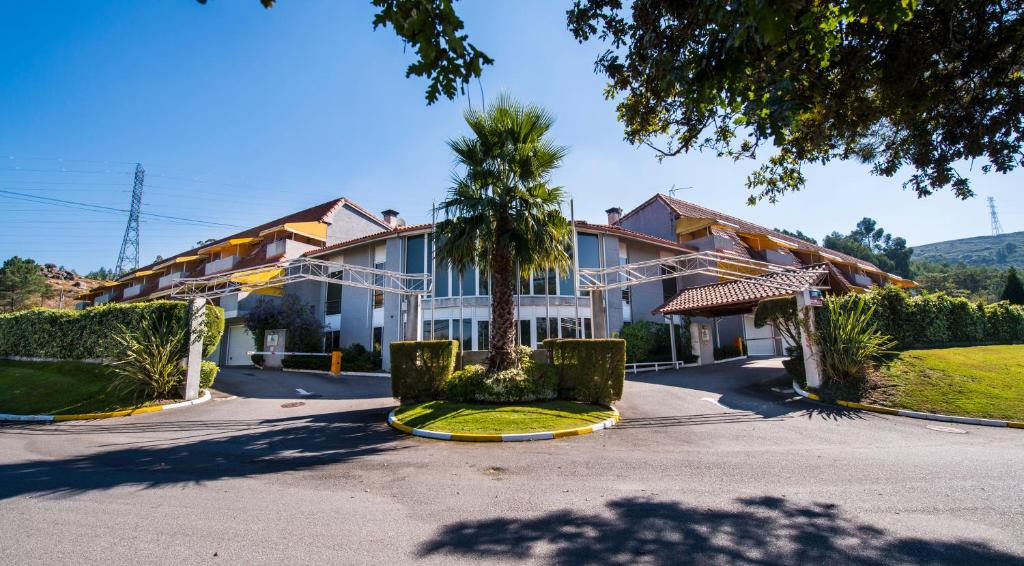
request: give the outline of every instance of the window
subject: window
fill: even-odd
[[[534,295],[547,295],[546,286],[546,274],[543,272],[534,272],[532,278],[532,291]]]
[[[538,347],[541,346],[544,340],[549,338],[547,330],[548,327],[546,318],[536,318],[537,341]]]
[[[437,320],[433,321],[433,330],[432,339],[437,340],[445,340],[449,339],[451,335],[449,332],[449,320],[445,319],[443,320]]]
[[[374,269],[384,271],[386,264],[386,245],[375,246],[373,253],[374,259]],[[384,295],[383,290],[377,289],[373,293],[373,308],[379,308],[383,307],[384,299]],[[383,275],[374,275],[374,285],[383,286],[384,280]]]
[[[479,276],[479,293],[481,296],[485,296],[489,295],[489,277],[487,273],[480,269]]]
[[[476,271],[475,267],[471,266],[464,271],[461,277],[462,283],[462,296],[472,296],[476,295]]]
[[[531,347],[532,345],[531,325],[529,320],[519,320],[519,344],[524,346]]]
[[[434,286],[435,288],[434,297],[449,297],[449,270],[448,263],[444,261],[439,261],[437,266]]]
[[[383,327],[374,327],[372,331],[372,349],[374,352],[381,353],[383,344]]]
[[[585,338],[589,339],[593,338],[592,318],[583,318],[583,322],[584,336]]]
[[[662,280],[663,296],[663,303],[674,297],[677,293],[677,281],[675,277]],[[663,266],[661,269],[662,274],[671,273]]]
[[[327,353],[342,349],[341,348],[341,335],[340,331],[330,331],[325,334],[324,352]]]
[[[461,327],[458,319],[454,319],[451,321],[452,334],[451,338],[460,341],[461,347],[463,351],[472,350],[472,319],[463,319]]]
[[[419,235],[406,238],[406,260],[405,273],[414,274],[425,273],[426,264],[425,259],[426,247],[425,236]]]
[[[547,293],[550,295],[558,295],[557,284],[557,277],[556,273],[554,269],[548,269],[546,273],[547,283]]]
[[[572,268],[568,268],[565,272],[559,271],[558,285],[559,287],[559,294],[563,296],[572,296],[574,291],[574,287],[573,272]]]
[[[477,341],[479,350],[489,350],[489,321],[485,320],[477,321]]]
[[[341,313],[341,303],[343,286],[339,284],[327,283],[327,293],[325,305],[325,314],[329,316],[332,315],[337,315]]]
[[[524,295],[530,295],[530,278],[519,273],[519,280],[517,294]]]
[[[561,321],[561,338],[577,338],[576,327],[577,327],[576,320],[572,318],[565,317],[560,319]]]

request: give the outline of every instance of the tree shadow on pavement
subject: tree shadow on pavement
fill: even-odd
[[[252,421],[226,421],[224,427],[218,428],[217,421],[189,421],[170,423],[132,423],[131,432],[138,433],[137,441],[129,446],[61,459],[49,459],[0,465],[0,500],[28,494],[45,495],[71,494],[129,486],[152,488],[178,484],[200,484],[208,481],[300,470],[355,460],[398,448],[396,433],[381,421],[382,408]],[[4,433],[45,434],[52,427],[4,427]],[[93,432],[103,428],[116,438],[120,424],[87,427]],[[155,438],[146,434],[176,433],[177,437]]]
[[[626,498],[609,501],[607,514],[579,514],[565,509],[528,519],[499,518],[449,524],[417,549],[420,558],[439,555],[461,560],[530,560],[562,565],[617,564],[829,564],[846,563],[869,564],[978,564],[1019,563],[1024,557],[1003,552],[982,542],[962,540],[956,541],[895,537],[874,526],[858,523],[843,515],[835,504],[797,504],[778,497],[752,497],[735,499],[735,507],[718,510],[638,498]]]

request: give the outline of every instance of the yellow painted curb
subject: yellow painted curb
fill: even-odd
[[[149,406],[136,409],[116,411],[101,413],[70,414],[68,415],[55,415],[53,420],[56,422],[60,421],[83,420],[98,419],[127,416],[144,413],[163,411],[163,406],[157,405],[155,406]]]
[[[203,395],[194,400],[142,407],[133,409],[106,412],[59,415],[28,415],[0,414],[0,421],[29,422],[63,422],[79,420],[91,420],[130,416],[140,414],[170,410],[188,407],[203,403],[212,399],[212,395],[207,389]]]
[[[396,408],[390,412],[387,419],[389,425],[402,432],[416,436],[433,439],[468,442],[506,442],[544,440],[589,434],[598,430],[608,429],[620,420],[619,412],[613,407],[608,406],[613,416],[599,423],[565,430],[524,433],[494,434],[452,433],[413,428],[400,421],[395,415]]]

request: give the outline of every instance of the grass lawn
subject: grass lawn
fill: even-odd
[[[897,408],[952,415],[1024,421],[1024,345],[1002,345],[925,350],[904,351],[898,359],[883,368],[863,397],[866,402]]]
[[[0,360],[0,413],[17,414],[77,414],[123,410],[156,403],[156,401],[139,404],[129,395],[116,395],[107,391],[114,378],[112,372],[101,365],[72,362],[27,362]]]
[[[492,434],[503,434],[554,431],[581,427],[596,424],[613,416],[613,412],[606,407],[565,401],[554,401],[503,405],[478,403],[456,403],[444,401],[433,401],[425,403],[401,407],[395,411],[396,417],[410,427],[442,432]]]

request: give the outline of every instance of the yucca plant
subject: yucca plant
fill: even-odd
[[[872,319],[874,308],[867,308],[864,300],[860,297],[847,297],[840,300],[830,300],[826,302],[826,307],[815,335],[820,351],[822,370],[824,381],[845,384],[864,377],[871,366],[879,362],[892,353],[896,343],[891,337],[879,331],[877,325]]]
[[[109,364],[118,377],[111,387],[125,391],[131,391],[149,398],[170,398],[173,389],[182,382],[186,371],[181,361],[187,354],[188,339],[181,325],[176,323],[170,316],[143,317],[134,330],[119,324],[113,338],[116,345],[114,361]]]

